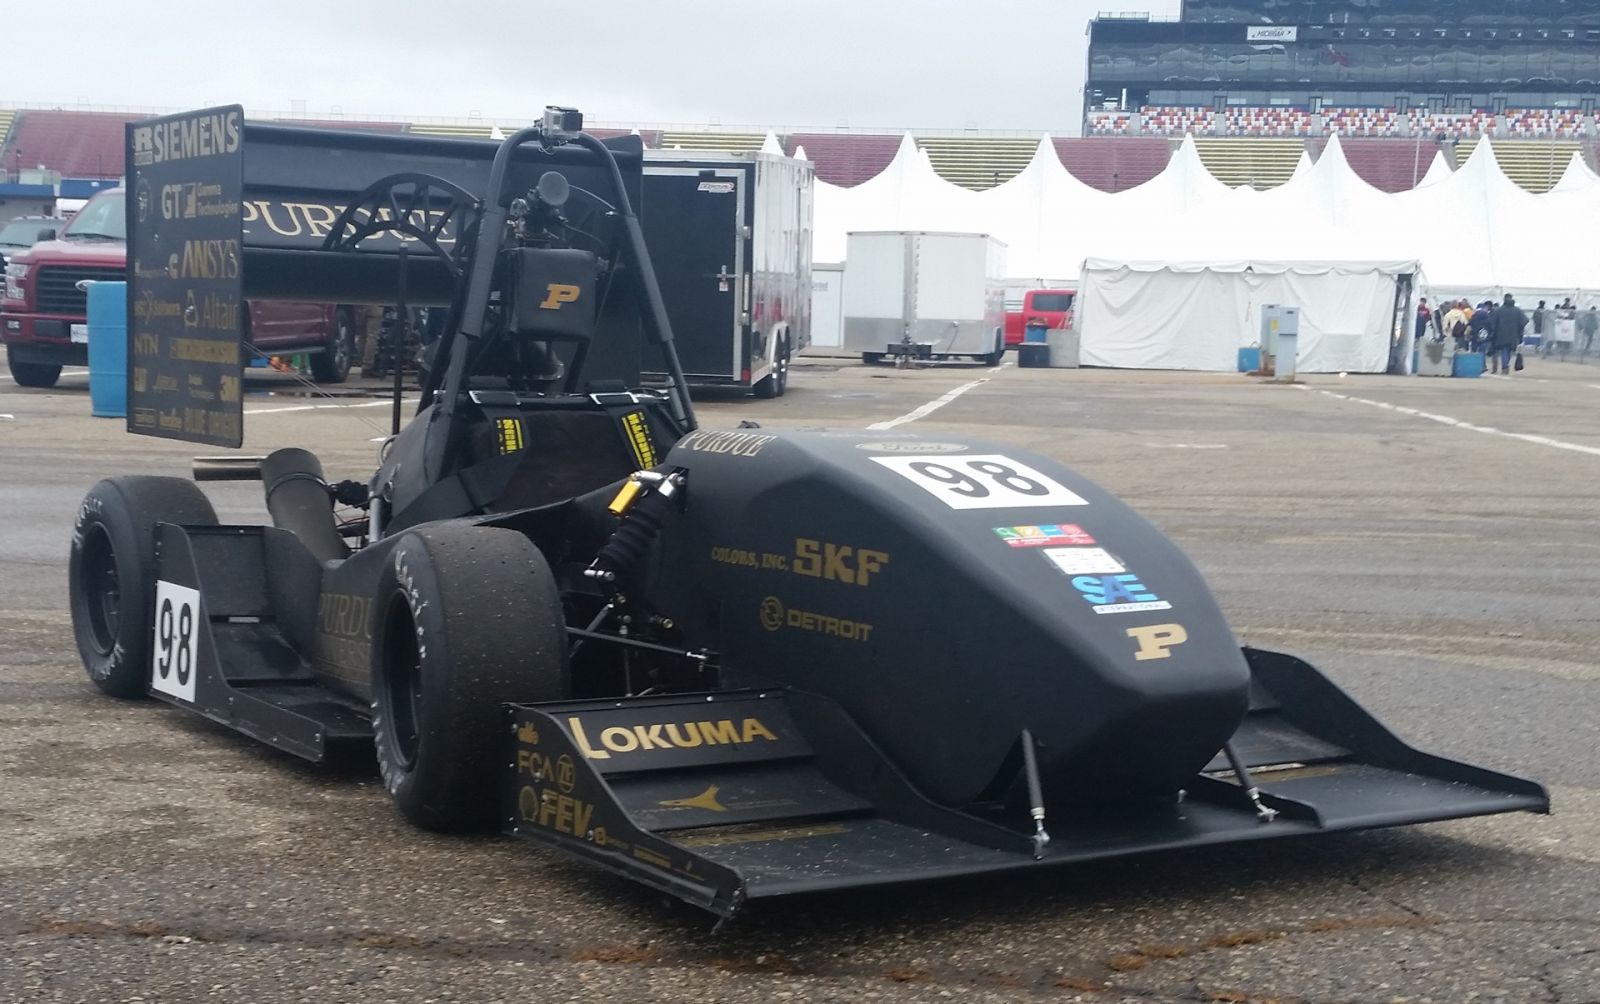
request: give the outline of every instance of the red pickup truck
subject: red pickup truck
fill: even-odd
[[[0,330],[12,379],[24,387],[52,387],[64,365],[84,365],[87,361],[86,293],[77,285],[84,280],[126,280],[126,245],[125,190],[112,188],[94,196],[56,236],[6,259],[4,295],[0,299]],[[283,355],[309,353],[312,375],[321,382],[344,382],[357,352],[357,331],[363,320],[354,307],[282,301],[248,301],[243,334],[251,355]]]
[[[1020,310],[1006,312],[1005,342],[1008,347],[1022,344],[1025,337],[1025,328],[1030,324],[1042,323],[1048,330],[1071,327],[1076,291],[1069,289],[1040,289],[1026,291]]]

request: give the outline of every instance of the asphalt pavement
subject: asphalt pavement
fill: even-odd
[[[446,838],[412,830],[394,814],[370,763],[319,770],[160,704],[104,699],[85,680],[70,636],[65,561],[76,504],[96,478],[121,473],[187,474],[194,447],[124,434],[121,421],[92,418],[81,372],[51,391],[21,389],[0,376],[0,1001],[1009,1000],[1299,1002],[1600,1002],[1600,366],[1533,359],[1515,378],[1467,380],[1319,375],[1289,387],[1233,374],[862,366],[848,359],[801,358],[782,400],[714,398],[698,404],[706,427],[894,424],[905,431],[955,432],[1043,451],[1102,483],[1171,534],[1206,575],[1242,642],[1305,656],[1416,746],[1538,779],[1550,787],[1555,813],[1490,817],[1368,833],[1171,854],[1030,876],[827,896],[763,905],[721,932],[702,914],[572,860],[503,838]],[[317,450],[330,477],[367,477],[390,413],[358,383],[333,400],[301,396],[291,381],[270,377],[247,386],[246,454],[294,444]],[[224,521],[264,521],[259,484],[207,486]]]

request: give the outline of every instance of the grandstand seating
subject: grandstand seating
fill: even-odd
[[[7,109],[0,109],[0,172],[4,171],[6,162],[3,156],[10,130],[17,113],[13,110]]]
[[[1414,133],[1419,131],[1425,136],[1457,140],[1469,137],[1475,137],[1492,131],[1494,123],[1492,114],[1485,111],[1434,113],[1417,110],[1411,115],[1411,127]]]
[[[1322,113],[1322,132],[1330,134],[1336,134],[1342,137],[1394,137],[1404,135],[1409,131],[1409,116],[1389,108],[1352,107],[1325,108]],[[1307,130],[1300,135],[1312,135],[1308,115]],[[1406,128],[1402,130],[1402,123],[1406,123]]]
[[[1054,144],[1058,157],[1069,172],[1086,184],[1104,191],[1122,191],[1156,177],[1169,161],[1169,144],[1165,139],[1154,137],[1090,137],[1081,138],[1056,138]]]
[[[1575,141],[1491,140],[1496,159],[1506,175],[1523,187],[1535,193],[1545,192],[1560,179],[1574,153],[1580,151],[1582,144]],[[1479,142],[1475,138],[1456,145],[1457,165],[1464,164]]]
[[[1213,109],[1199,107],[1151,106],[1140,109],[1142,128],[1145,133],[1157,135],[1181,136],[1185,134],[1212,135],[1215,131],[1216,113]]]
[[[1582,115],[1571,109],[1554,110],[1548,109],[1509,109],[1500,117],[1507,134],[1511,139],[1552,137],[1561,138],[1578,138],[1582,133]]]
[[[784,150],[790,155],[803,146],[807,157],[814,165],[817,179],[831,184],[849,187],[865,181],[878,174],[892,161],[901,141],[900,136],[881,134],[862,135],[819,133],[793,133],[786,137]]]
[[[464,138],[485,139],[490,137],[494,127],[491,123],[476,123],[465,125],[452,124],[410,123],[406,130],[410,133],[451,138]]]
[[[1195,143],[1200,159],[1210,173],[1229,186],[1249,185],[1256,188],[1272,187],[1283,183],[1291,177],[1305,144],[1300,138],[1239,138],[1195,137]]]
[[[752,133],[696,132],[664,130],[660,134],[660,148],[667,149],[738,152],[758,150],[764,142],[765,134]]]
[[[117,178],[124,174],[124,123],[143,116],[116,113],[46,110],[24,110],[17,112],[3,151],[6,170],[25,169],[42,165],[67,177],[80,178]]]
[[[1412,141],[1371,138],[1341,138],[1341,146],[1346,159],[1355,173],[1368,183],[1385,192],[1409,191],[1427,173],[1440,146],[1431,136],[1417,136]],[[1325,143],[1314,140],[1309,144],[1319,151]]]
[[[985,189],[1007,180],[1021,171],[1032,158],[1039,142],[1037,137],[1011,138],[967,137],[925,137],[917,139],[918,145],[928,156],[935,171],[946,180],[968,189]]]
[[[1224,131],[1228,136],[1268,137],[1301,136],[1309,134],[1312,130],[1311,114],[1298,108],[1276,107],[1230,107],[1223,115]]]
[[[1093,111],[1088,114],[1088,134],[1092,136],[1111,135],[1125,135],[1129,133],[1132,113],[1121,111]]]

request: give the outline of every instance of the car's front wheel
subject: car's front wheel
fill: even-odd
[[[149,650],[155,586],[154,528],[158,522],[192,525],[217,525],[212,505],[194,483],[174,477],[126,476],[103,480],[94,485],[79,506],[69,557],[69,599],[74,637],[89,679],[104,693],[127,699],[145,694],[149,679]]]
[[[565,622],[554,576],[540,551],[522,534],[504,529],[445,524],[408,531],[396,544],[379,579],[372,652],[375,745],[381,776],[398,809],[411,823],[436,832],[487,828],[496,820],[498,779],[506,741],[504,704],[561,700],[569,694]]]

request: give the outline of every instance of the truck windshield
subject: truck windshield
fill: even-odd
[[[118,192],[103,194],[95,197],[79,212],[65,229],[62,235],[64,239],[101,239],[122,241],[126,239],[126,222],[124,210],[124,193]]]
[[[1045,312],[1063,312],[1071,309],[1074,293],[1037,293],[1032,297],[1031,304],[1033,310]]]
[[[29,248],[36,242],[39,230],[56,226],[55,221],[34,220],[14,220],[0,227],[0,247],[17,248]]]

